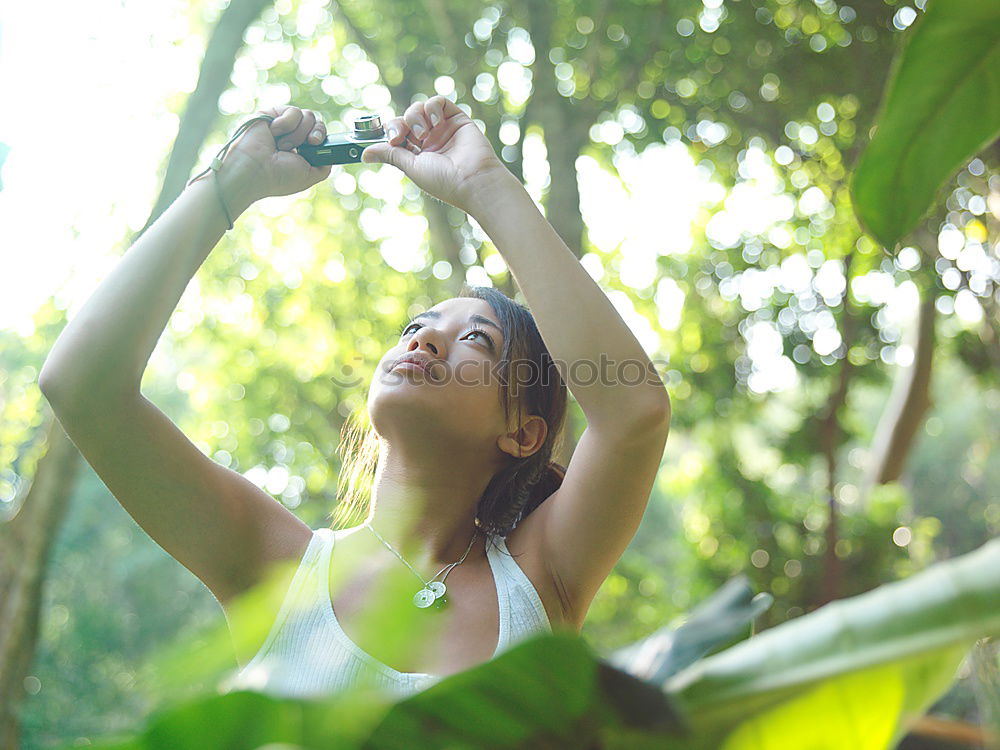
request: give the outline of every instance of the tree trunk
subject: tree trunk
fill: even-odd
[[[842,583],[842,565],[836,549],[840,534],[839,526],[840,508],[835,489],[837,481],[838,463],[838,452],[844,437],[844,432],[840,419],[840,411],[846,403],[855,370],[847,355],[855,339],[858,326],[857,315],[845,291],[841,325],[844,354],[840,362],[840,370],[836,387],[831,393],[825,408],[819,415],[818,438],[820,448],[825,460],[827,472],[827,491],[826,495],[828,518],[825,533],[826,548],[824,560],[823,577],[817,607],[840,597]],[[852,252],[845,257],[845,277],[849,278],[854,257]]]
[[[913,364],[899,369],[888,403],[877,426],[861,494],[865,497],[873,486],[894,481],[901,476],[907,458],[926,414],[931,405],[930,388],[934,347],[935,301],[932,294],[924,292],[925,296],[920,305],[916,329]]]
[[[236,55],[242,49],[244,33],[249,25],[272,3],[268,0],[240,0],[229,4],[222,14],[209,40],[202,63],[196,88],[189,98],[180,121],[178,133],[170,154],[160,194],[146,223],[134,239],[142,235],[183,190],[209,131],[219,115],[217,103],[219,98],[229,85]]]
[[[40,463],[17,517],[0,527],[0,747],[13,749],[18,746],[19,726],[17,712],[24,695],[24,679],[33,660],[37,641],[42,589],[48,553],[61,525],[73,493],[82,458],[57,421],[53,420],[47,436],[49,449]],[[208,131],[218,115],[217,100],[228,85],[236,55],[242,46],[244,31],[270,3],[263,0],[243,0],[230,3],[223,13],[212,35],[203,60],[196,90],[188,100],[170,156],[161,191],[144,228],[129,242],[129,246],[147,229],[183,190]]]
[[[548,220],[570,249],[579,257],[582,253],[584,230],[584,224],[580,210],[580,198],[577,178],[576,161],[587,141],[591,120],[590,113],[584,111],[583,105],[570,97],[563,97],[556,88],[554,68],[548,56],[556,10],[553,3],[528,3],[528,9],[534,46],[536,50],[531,109],[543,129],[550,172],[550,183],[544,203]]]
[[[44,580],[51,547],[68,508],[82,461],[79,453],[56,420],[52,418],[48,428],[46,453],[38,462],[34,479],[16,515],[0,527],[0,747],[13,749],[18,746],[20,729],[18,715],[25,693],[24,682],[33,661],[37,640]]]
[[[827,483],[826,494],[828,518],[825,533],[826,548],[824,560],[823,579],[817,606],[830,602],[840,596],[842,581],[842,565],[836,549],[840,533],[839,528],[840,506],[835,492],[838,466],[837,455],[843,436],[843,430],[839,418],[839,411],[846,401],[849,385],[854,369],[846,355],[840,362],[840,374],[837,387],[831,395],[825,411],[820,420],[820,442],[827,469]]]

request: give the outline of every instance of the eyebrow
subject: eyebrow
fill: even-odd
[[[468,318],[468,322],[476,322],[493,327],[503,335],[503,329],[491,320],[479,314],[473,314]],[[436,319],[441,318],[441,313],[438,311],[425,311],[413,317],[412,320],[425,317]]]

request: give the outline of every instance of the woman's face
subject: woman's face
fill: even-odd
[[[506,429],[501,402],[498,366],[505,339],[498,320],[489,303],[477,298],[458,297],[442,301],[407,323],[398,341],[380,360],[369,391],[368,406],[372,424],[380,438],[388,441],[443,438],[448,442],[487,447]],[[405,357],[414,357],[426,364],[426,369],[399,363]]]

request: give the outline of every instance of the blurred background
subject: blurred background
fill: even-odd
[[[141,531],[62,434],[37,386],[37,374],[59,331],[129,246],[256,109],[284,102],[317,111],[335,132],[363,112],[400,113],[415,99],[441,94],[463,104],[626,320],[668,384],[673,406],[672,431],[642,527],[592,605],[582,636],[601,654],[636,640],[679,617],[738,572],[777,600],[760,625],[766,628],[978,547],[1000,531],[1000,250],[1000,147],[990,146],[948,180],[921,226],[890,253],[861,231],[848,192],[852,170],[868,141],[895,53],[925,4],[890,0],[606,0],[446,4],[441,0],[162,2],[56,0],[44,7],[9,3],[0,22],[0,176],[0,268],[6,281],[0,300],[0,591],[4,596],[2,694],[24,693],[23,704],[0,709],[0,744],[27,750],[87,740],[137,726],[159,703],[143,669],[155,650],[225,621],[208,589]],[[236,223],[192,280],[149,363],[142,389],[206,454],[258,484],[316,529],[335,507],[340,426],[365,401],[368,377],[405,319],[471,283],[496,286],[523,302],[501,258],[480,228],[460,211],[429,199],[390,166],[342,166],[306,193],[260,201]],[[910,747],[973,747],[979,715],[972,669],[933,709],[953,729],[908,737]],[[585,423],[574,402],[563,463]]]

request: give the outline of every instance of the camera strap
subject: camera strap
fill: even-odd
[[[230,146],[253,124],[258,121],[273,121],[275,118],[269,115],[258,115],[248,120],[241,124],[229,141],[223,146],[212,161],[210,166],[194,177],[187,184],[188,186],[207,174],[210,170],[218,172],[221,167],[226,154]]]

